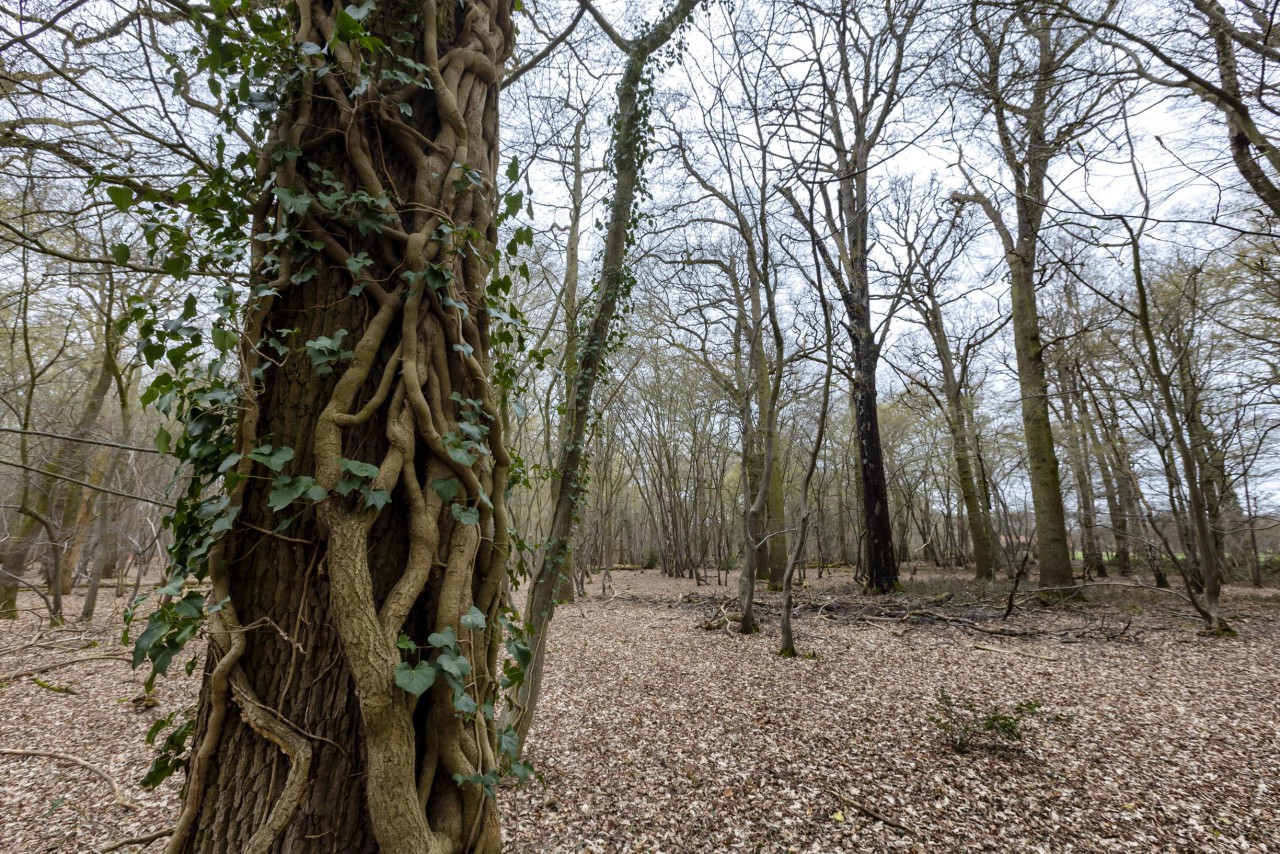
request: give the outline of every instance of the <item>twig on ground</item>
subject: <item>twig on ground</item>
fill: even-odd
[[[915,831],[908,826],[883,814],[866,804],[843,794],[838,793],[838,797],[859,812],[867,816],[908,834],[915,835]]]
[[[35,676],[32,681],[39,687],[55,693],[74,695],[78,693],[67,686],[60,686],[43,680]]]
[[[101,654],[59,661],[17,672],[0,678],[0,683],[12,682],[18,679],[81,663],[104,660],[117,660],[131,662],[131,657],[118,654]]]
[[[74,763],[94,773],[109,784],[117,803],[130,809],[136,809],[136,805],[124,795],[119,786],[113,778],[103,770],[89,762],[73,755],[49,751],[4,748],[0,748],[0,755],[50,758]]]
[[[1016,649],[974,644],[972,649],[1008,654],[1018,655],[1049,662],[1057,662],[1060,660],[1056,657],[1037,655],[1037,654]]]

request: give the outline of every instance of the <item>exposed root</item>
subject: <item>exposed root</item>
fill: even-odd
[[[140,836],[125,839],[112,843],[96,850],[101,854],[108,854],[126,847],[136,845],[145,845],[171,835],[173,831],[172,827]]]

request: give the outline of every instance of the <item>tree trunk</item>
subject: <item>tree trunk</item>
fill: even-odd
[[[23,535],[23,531],[29,528],[34,529],[35,522],[28,517],[22,516],[18,521],[18,530],[0,553],[0,570],[3,574],[0,578],[0,619],[17,620],[17,597],[21,584],[19,580],[24,576],[30,550],[28,537]]]
[[[926,327],[933,341],[939,361],[947,410],[947,425],[952,439],[954,460],[975,563],[975,576],[978,581],[993,580],[995,576],[993,548],[989,518],[980,498],[977,478],[974,469],[972,447],[977,444],[971,433],[965,391],[960,387],[951,346],[943,326],[941,306],[931,288],[925,297],[927,302],[923,313]]]
[[[1095,494],[1093,488],[1088,441],[1083,425],[1083,418],[1077,419],[1074,407],[1078,401],[1083,409],[1074,376],[1065,370],[1061,376],[1063,380],[1063,420],[1068,439],[1068,449],[1077,486],[1078,512],[1081,529],[1081,547],[1085,579],[1107,577],[1099,544],[1095,515]]]
[[[273,171],[276,202],[255,213],[255,281],[274,290],[249,309],[242,348],[246,376],[260,375],[255,394],[241,400],[236,435],[239,475],[264,474],[247,455],[263,441],[295,451],[284,476],[313,478],[319,491],[278,513],[271,508],[272,478],[247,477],[231,493],[234,525],[209,555],[209,578],[226,607],[210,617],[210,649],[182,807],[169,852],[379,852],[389,854],[499,851],[497,804],[473,781],[498,774],[497,731],[490,717],[466,710],[463,699],[484,710],[497,699],[499,630],[507,556],[506,478],[509,465],[491,379],[489,285],[494,254],[499,81],[512,41],[511,3],[499,0],[453,5],[382,3],[335,37],[333,23],[345,6],[299,1],[297,44],[330,45],[325,56],[302,50],[279,61],[306,68],[281,111],[262,161],[264,175]],[[365,32],[424,72],[419,83],[370,80],[358,58]],[[440,677],[419,697],[396,684],[406,645]],[[258,359],[258,349],[275,338],[301,350],[279,364]],[[470,663],[465,681],[446,679],[443,654],[453,648]],[[373,228],[356,208],[342,204],[360,190],[369,195]],[[344,352],[330,358],[316,346],[340,333]],[[270,536],[286,514],[294,518],[285,536]],[[377,104],[392,89],[402,110]],[[307,238],[270,242],[274,235],[291,232]]]
[[[869,375],[859,365],[859,371],[864,379],[857,383],[857,421],[860,451],[860,465],[865,522],[868,589],[876,593],[894,592],[898,587],[898,567],[894,552],[888,493],[878,422],[877,395],[874,383],[865,380]],[[855,342],[855,349],[866,349],[859,342]],[[869,370],[874,373],[874,359]],[[865,354],[860,361],[867,362]]]
[[[1109,458],[1108,450],[1100,440],[1088,402],[1083,400],[1080,409],[1080,416],[1094,453],[1094,459],[1098,467],[1103,487],[1114,544],[1115,564],[1120,576],[1129,576],[1132,571],[1129,529],[1129,517],[1123,508],[1119,493],[1121,487],[1118,481],[1123,475],[1118,466],[1113,466]]]
[[[525,616],[526,634],[533,658],[505,721],[513,726],[522,745],[537,703],[547,640],[547,630],[554,613],[554,593],[568,554],[581,495],[586,433],[593,409],[594,389],[603,372],[609,335],[618,304],[630,290],[630,273],[625,264],[644,154],[648,120],[641,103],[646,64],[654,52],[664,46],[701,0],[678,0],[670,12],[641,38],[618,45],[628,56],[618,88],[618,108],[613,127],[612,151],[616,183],[610,205],[601,265],[599,298],[585,336],[581,339],[574,385],[566,405],[569,424],[558,465],[551,525],[542,564],[530,587]]]
[[[1161,402],[1169,421],[1168,428],[1182,466],[1191,526],[1198,548],[1203,587],[1204,605],[1202,613],[1210,630],[1226,634],[1232,632],[1220,609],[1220,597],[1223,575],[1211,523],[1210,510],[1202,490],[1202,473],[1198,467],[1194,449],[1187,435],[1195,426],[1182,423],[1180,416],[1190,418],[1180,412],[1175,399],[1170,373],[1164,369],[1154,331],[1138,236],[1125,220],[1129,232],[1137,308],[1136,317],[1146,348],[1146,365],[1159,392]]]
[[[1072,587],[1074,578],[1069,551],[1058,461],[1055,449],[1048,404],[1048,390],[1034,280],[1034,249],[1024,245],[1023,252],[1009,257],[1013,329],[1017,362],[1022,418],[1028,457],[1028,467],[1036,524],[1036,536],[1039,565],[1039,586],[1043,588]]]

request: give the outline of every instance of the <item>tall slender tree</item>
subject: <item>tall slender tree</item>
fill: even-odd
[[[992,186],[966,167],[969,190],[952,195],[957,204],[979,204],[998,235],[1008,273],[1022,417],[1035,516],[1040,587],[1059,588],[1074,584],[1058,460],[1050,416],[1048,383],[1037,298],[1038,259],[1050,187],[1050,169],[1054,161],[1114,112],[1116,79],[1105,75],[1105,59],[1098,54],[1092,30],[1077,24],[1075,18],[1048,1],[1014,5],[973,0],[967,7],[967,36],[958,55],[951,84],[970,100],[978,117],[989,121],[1001,178]],[[1000,199],[996,185],[1007,180],[1010,199]],[[956,140],[963,150],[969,134]]]
[[[801,14],[815,58],[811,73],[815,102],[812,108],[821,118],[810,144],[814,155],[799,179],[808,184],[818,205],[806,206],[788,190],[793,214],[820,248],[819,256],[842,301],[853,346],[854,404],[869,590],[882,593],[897,589],[898,571],[892,533],[891,514],[879,428],[876,379],[881,343],[872,314],[870,273],[873,167],[903,140],[893,140],[891,129],[907,96],[928,66],[927,51],[921,50],[925,4],[919,0],[898,0],[880,5],[851,0],[805,6]]]

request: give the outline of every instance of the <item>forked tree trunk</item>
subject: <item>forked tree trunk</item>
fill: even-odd
[[[275,204],[256,212],[255,235],[295,234],[281,242],[255,246],[255,280],[276,290],[250,309],[243,346],[246,373],[261,367],[261,382],[242,401],[236,441],[242,454],[264,442],[296,451],[284,474],[313,477],[326,494],[314,507],[304,497],[280,514],[270,509],[271,476],[245,456],[238,469],[253,476],[231,495],[240,513],[209,559],[215,597],[228,596],[227,607],[210,618],[210,648],[183,808],[168,850],[198,852],[374,852],[408,854],[499,851],[496,802],[464,778],[497,770],[497,732],[489,717],[454,710],[460,695],[483,707],[496,700],[498,646],[508,527],[504,502],[507,460],[491,377],[488,290],[493,259],[499,84],[513,34],[510,0],[454,4],[383,2],[357,22],[340,1],[292,4],[299,48],[280,71],[303,66],[262,157],[277,189]],[[441,676],[417,698],[396,686],[402,632]],[[447,683],[428,635],[452,629],[471,669],[459,694]],[[345,353],[319,373],[304,344],[341,331]],[[366,34],[406,61],[368,65]],[[264,343],[278,337],[294,352],[279,365],[258,357]],[[374,74],[377,69],[416,69],[414,82]],[[343,460],[372,464],[377,475],[353,473]],[[282,536],[267,535],[286,515],[297,517]],[[484,627],[461,620],[473,606],[485,617]],[[334,489],[350,475],[360,484],[344,496]],[[379,489],[391,495],[381,509],[367,498]],[[343,203],[360,190],[374,200],[365,205]],[[262,261],[266,251],[280,256],[278,271]]]

